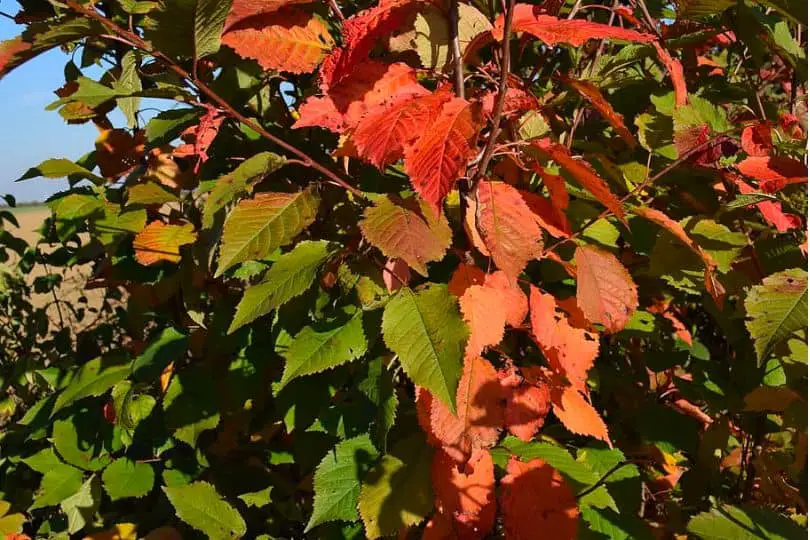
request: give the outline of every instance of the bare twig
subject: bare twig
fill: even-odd
[[[506,95],[508,88],[508,79],[510,71],[510,42],[512,21],[515,3],[515,0],[509,0],[504,21],[504,28],[503,32],[501,73],[498,94],[493,113],[492,129],[476,173],[472,178],[470,182],[470,191],[474,191],[478,182],[485,174],[495,148],[496,143],[500,130],[500,125]]]
[[[454,67],[456,93],[457,97],[465,98],[463,63],[458,32],[459,18],[459,11],[458,0],[451,0],[448,21],[448,27]]]
[[[170,58],[134,33],[121,27],[92,8],[81,4],[76,0],[66,0],[69,8],[89,18],[96,20],[116,36],[123,39],[133,47],[143,50],[162,62],[172,71],[184,79],[190,82],[202,93],[233,118],[251,128],[264,138],[272,142],[286,151],[300,158],[306,166],[317,171],[337,185],[359,197],[366,197],[362,192],[341,178],[335,173],[319,163],[306,153],[269,132],[255,121],[248,118],[240,113],[232,106],[203,82],[196,78]]]
[[[335,15],[341,22],[345,22],[346,19],[336,1],[337,0],[328,0],[329,6],[331,10]]]

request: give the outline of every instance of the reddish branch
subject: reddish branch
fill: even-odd
[[[82,5],[76,0],[66,0],[69,8],[89,18],[96,20],[105,27],[113,34],[133,47],[143,50],[157,59],[182,78],[192,83],[198,90],[212,101],[231,117],[256,131],[259,135],[299,158],[308,167],[317,171],[327,178],[330,183],[342,187],[356,196],[365,197],[362,192],[341,178],[335,173],[314,160],[311,156],[267,131],[255,121],[248,118],[239,112],[203,82],[187,71],[159,50],[154,49],[151,45],[136,34],[119,26],[92,8]]]

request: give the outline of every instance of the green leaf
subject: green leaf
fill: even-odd
[[[308,290],[316,279],[319,269],[334,251],[334,246],[325,241],[302,241],[291,251],[278,258],[267,273],[262,283],[248,287],[237,307],[236,313],[228,331],[230,333],[279,307]]]
[[[418,291],[403,286],[385,307],[382,325],[384,340],[389,349],[398,355],[403,368],[414,384],[429,390],[455,412],[455,397],[461,370],[464,348],[468,333],[466,326],[461,318],[455,297],[450,294],[445,285],[431,284]]]
[[[106,247],[111,249],[127,235],[133,235],[137,233],[145,227],[147,218],[147,214],[144,209],[128,210],[122,211],[118,204],[111,203],[104,204],[104,214],[102,218],[93,220],[91,224],[91,229],[95,237]]]
[[[102,184],[106,182],[102,177],[96,175],[84,167],[81,166],[68,159],[62,158],[52,158],[44,161],[36,167],[31,168],[16,181],[21,181],[33,178],[42,177],[54,179],[59,179],[74,175],[83,179],[87,179],[96,184]]]
[[[51,470],[63,465],[63,462],[59,459],[54,451],[52,447],[47,447],[21,461],[35,471],[44,474],[48,473]]]
[[[102,413],[100,404],[94,407],[77,409],[71,416],[55,421],[53,425],[53,439],[54,445],[60,456],[68,463],[85,470],[94,471],[100,470],[109,464],[111,459],[104,447],[112,437],[112,426],[107,422]]]
[[[249,507],[263,508],[271,503],[271,494],[273,490],[273,486],[270,486],[262,490],[243,494],[237,497],[244,502]]]
[[[743,208],[765,201],[779,201],[779,197],[766,193],[751,192],[753,193],[740,194],[732,201],[726,204],[725,207],[728,210]]]
[[[241,262],[264,258],[278,248],[287,244],[315,220],[320,199],[313,190],[308,189],[295,193],[262,193],[251,199],[241,201],[231,212],[225,222],[221,241],[219,264],[215,277],[220,276],[225,270]]]
[[[387,447],[386,441],[388,432],[394,425],[396,420],[399,401],[391,374],[386,369],[385,359],[381,357],[369,362],[367,376],[359,382],[358,388],[372,404],[376,407],[375,430],[373,434],[373,440],[377,446],[384,451]]]
[[[97,196],[92,194],[78,193],[71,193],[64,196],[48,201],[48,205],[54,214],[57,220],[72,220],[81,219],[103,210],[103,201]]]
[[[153,467],[147,463],[138,463],[125,458],[118,458],[103,471],[102,478],[105,490],[113,501],[131,497],[139,498],[148,494],[153,488],[155,475]]]
[[[127,189],[127,199],[126,206],[139,205],[158,205],[170,202],[176,202],[180,200],[179,197],[161,185],[155,182],[146,182],[141,184],[137,184]]]
[[[761,364],[774,347],[788,339],[796,330],[806,329],[808,324],[807,315],[808,308],[807,297],[807,273],[801,269],[791,269],[766,277],[761,285],[752,287],[745,300],[745,306],[748,317],[746,325],[754,342],[758,360]]]
[[[138,54],[134,51],[128,51],[121,60],[121,73],[114,85],[117,92],[128,94],[135,93],[143,90],[142,83],[138,72],[139,64],[139,59]],[[117,105],[127,120],[128,127],[135,128],[138,124],[137,114],[140,104],[140,97],[126,97],[117,99]]]
[[[60,506],[62,510],[68,518],[68,532],[73,535],[81,530],[92,520],[100,505],[101,501],[101,489],[99,481],[96,476],[91,476],[81,487],[78,492],[61,502]]]
[[[208,430],[216,428],[220,419],[216,401],[217,390],[215,378],[205,366],[197,364],[174,374],[163,401],[164,414],[167,428],[174,431],[174,437],[194,447],[200,434]]]
[[[82,471],[69,465],[64,464],[61,464],[49,470],[43,477],[38,494],[29,510],[32,510],[58,504],[77,492],[82,486]]]
[[[359,358],[367,352],[367,343],[363,328],[363,311],[356,308],[345,312],[349,318],[342,317],[330,322],[302,329],[295,337],[290,345],[282,354],[286,361],[284,372],[278,388],[278,392],[288,383],[295,378],[320,372]]]
[[[735,4],[735,0],[679,0],[677,4],[678,8],[678,19],[698,19],[719,13]]]
[[[101,395],[117,383],[129,376],[131,365],[125,351],[117,351],[94,359],[82,365],[67,387],[62,392],[57,399],[52,412],[52,416],[60,410],[78,400],[87,397]]]
[[[134,430],[142,420],[148,417],[157,402],[153,396],[146,394],[138,395],[135,391],[135,385],[127,379],[116,384],[111,393],[116,416],[116,423],[125,430]]]
[[[180,109],[174,109],[161,112],[148,122],[145,129],[146,140],[149,145],[153,147],[160,146],[171,143],[175,139],[187,128],[198,122],[199,118],[204,111],[199,108],[184,108]]]
[[[653,540],[653,536],[645,522],[633,514],[620,513],[608,508],[599,508],[591,506],[580,507],[582,519],[588,524],[590,531],[601,534],[597,537],[613,540]],[[584,538],[592,538],[585,534]]]
[[[704,540],[784,540],[803,539],[807,538],[807,530],[786,517],[767,508],[747,507],[739,507],[728,505],[724,505],[710,511],[699,514],[690,521],[687,528],[690,533]]]
[[[322,523],[339,520],[354,521],[358,519],[357,506],[360,489],[360,482],[379,454],[366,433],[357,437],[343,441],[327,454],[317,467],[314,477],[314,499],[313,512],[306,528],[305,532]]]
[[[195,60],[214,54],[220,50],[220,37],[223,31],[225,20],[231,8],[231,0],[197,0],[194,15],[194,53]]]
[[[7,514],[11,507],[10,503],[4,501],[0,501],[0,535],[12,535],[22,532],[23,526],[27,520],[26,516],[21,513]]]
[[[423,66],[427,68],[441,70],[452,58],[448,28],[447,15],[435,7],[429,5],[416,16],[414,42]],[[492,26],[486,16],[470,4],[458,4],[458,26],[457,33],[459,41],[460,50],[463,54],[470,42],[480,34],[491,30]]]
[[[218,494],[214,487],[210,483],[200,481],[181,486],[165,487],[163,489],[180,518],[192,527],[206,534],[210,538],[221,539],[244,536],[248,530],[244,520],[238,512]]]
[[[150,381],[159,377],[163,371],[170,363],[179,359],[186,353],[188,346],[188,336],[173,327],[169,327],[162,330],[154,336],[141,354],[133,362],[132,371],[135,378],[142,381]]]
[[[366,535],[370,540],[391,535],[402,529],[421,522],[433,508],[433,497],[431,479],[432,450],[425,443],[419,433],[399,442],[389,454],[384,455],[380,461],[367,475],[362,484],[358,501],[358,510],[365,526]]]
[[[286,163],[286,158],[271,152],[262,152],[244,161],[234,170],[216,180],[211,191],[206,200],[203,211],[203,227],[207,229],[213,226],[215,214],[242,193],[251,191],[254,184],[281,167]]]

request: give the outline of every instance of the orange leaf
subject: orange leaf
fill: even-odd
[[[410,177],[414,190],[438,212],[445,197],[453,188],[455,183],[464,172],[468,160],[473,150],[472,146],[479,129],[479,120],[470,103],[461,98],[454,98],[444,104],[435,122],[423,133],[414,145],[405,149],[405,170]]]
[[[381,169],[386,165],[395,162],[404,156],[405,151],[428,127],[444,103],[453,97],[450,92],[440,90],[435,93],[410,99],[404,98],[380,104],[371,109],[360,121],[352,136],[353,141],[360,157]]]
[[[500,505],[503,513],[506,538],[513,540],[532,540],[540,538],[553,538],[557,540],[573,540],[576,536],[579,511],[572,491],[558,471],[539,458],[525,463],[512,456],[507,466],[507,474],[501,481]]]
[[[501,301],[501,293],[496,289],[484,286],[475,285],[468,288],[459,301],[460,311],[470,330],[465,352],[465,358],[474,358],[480,355],[486,347],[493,346],[499,344],[503,338],[506,321],[506,307]]]
[[[226,20],[225,26],[226,30],[232,26],[250,17],[272,13],[284,7],[294,4],[303,4],[312,2],[314,0],[234,0]]]
[[[524,201],[531,210],[538,225],[552,236],[558,238],[570,236],[570,227],[564,214],[557,211],[552,202],[542,196],[535,193],[524,191],[520,191],[521,195]]]
[[[500,298],[499,302],[504,304],[506,312],[506,323],[515,328],[521,326],[528,313],[529,307],[527,297],[516,281],[509,279],[505,272],[501,271],[497,271],[486,276],[485,281],[485,287],[498,291]]]
[[[95,158],[103,176],[109,179],[115,179],[130,171],[139,163],[145,152],[145,136],[143,131],[137,131],[134,136],[124,129],[104,129],[100,134],[95,143],[96,150]]]
[[[490,448],[497,442],[503,423],[503,392],[499,382],[497,373],[488,360],[478,357],[466,359],[456,398],[458,416],[454,415],[440,400],[436,399],[425,389],[419,387],[416,400],[419,423],[427,434],[429,442],[436,447],[442,448],[457,461],[463,462],[476,450]]]
[[[222,42],[235,50],[240,57],[256,59],[264,69],[283,71],[293,73],[308,73],[313,71],[321,62],[328,51],[335,45],[325,23],[313,15],[294,7],[288,7],[280,10],[248,18],[229,28],[222,36]]]
[[[575,388],[585,391],[586,387],[587,373],[592,366],[599,352],[599,342],[596,335],[583,329],[571,327],[565,314],[558,310],[554,297],[532,286],[530,293],[530,302],[532,334],[553,369],[566,377]]]
[[[675,96],[675,104],[679,106],[684,106],[688,104],[688,92],[684,75],[683,66],[679,60],[675,58],[661,45],[656,40],[653,45],[659,58],[669,74],[673,84]]]
[[[591,39],[614,39],[633,42],[652,42],[657,38],[653,35],[578,19],[569,20],[543,14],[541,5],[517,4],[514,8],[512,26],[512,32],[527,32],[551,46],[563,43],[578,46],[582,45]],[[504,16],[500,15],[493,26],[492,35],[496,40],[501,41],[503,37]]]
[[[572,386],[556,386],[551,388],[551,397],[554,413],[568,430],[576,434],[592,436],[603,441],[612,447],[608,434],[607,428],[602,418],[589,402],[583,396],[578,389]]]
[[[759,185],[765,192],[772,193],[779,191],[788,184],[801,183],[806,183],[808,175],[807,168],[802,162],[785,156],[774,156],[772,157],[748,157],[736,165],[737,169],[743,174],[759,181]]]
[[[544,424],[546,416],[550,409],[550,395],[548,387],[544,385],[538,386],[524,382],[512,390],[507,396],[505,415],[505,425],[509,432],[524,441],[529,442]]]
[[[485,179],[479,183],[477,191],[477,204],[474,211],[476,219],[477,230],[490,255],[501,270],[505,272],[510,279],[516,279],[530,260],[539,258],[542,252],[542,233],[535,216],[522,197],[521,192],[509,185],[502,182],[493,182]]]
[[[459,298],[461,298],[469,287],[473,285],[480,285],[484,283],[486,276],[483,270],[473,265],[460,263],[454,272],[449,282],[448,287],[449,292]]]
[[[592,105],[613,127],[626,143],[629,147],[634,148],[637,144],[635,139],[625,125],[624,120],[620,114],[616,112],[612,106],[605,98],[597,87],[588,81],[572,79],[566,76],[562,76],[561,81],[574,89]]]
[[[566,147],[556,143],[552,143],[550,139],[545,138],[533,141],[533,146],[545,154],[571,174],[571,176],[593,195],[598,200],[621,220],[626,223],[625,214],[621,202],[610,190],[605,181],[596,174],[590,165],[586,161],[574,159]]]
[[[133,244],[136,260],[143,265],[150,265],[162,261],[177,263],[181,261],[180,247],[195,242],[197,235],[191,223],[173,224],[166,224],[160,221],[152,221],[135,238]]]
[[[378,40],[391,34],[406,22],[409,15],[419,7],[420,2],[411,0],[390,0],[372,8],[359,12],[344,22],[341,30],[343,47],[335,49],[324,61],[321,70],[321,90],[326,91],[347,77],[354,74],[357,66],[367,60],[369,54]]]
[[[577,265],[577,302],[588,320],[602,324],[609,333],[617,332],[624,328],[638,306],[637,288],[626,268],[609,252],[590,246],[578,246],[575,252],[575,261]]]
[[[434,455],[432,467],[432,479],[436,500],[437,513],[447,516],[451,528],[459,538],[476,539],[485,537],[494,524],[496,513],[496,504],[494,495],[495,481],[493,460],[489,452],[482,449],[474,452],[468,462],[459,467],[458,463],[446,452],[439,450]],[[452,532],[444,538],[453,537]]]
[[[298,128],[317,126],[326,128],[339,133],[355,127],[369,110],[397,98],[411,97],[430,94],[425,88],[418,84],[415,70],[403,63],[390,64],[369,60],[357,66],[352,74],[340,83],[330,88],[325,97],[311,97],[299,107],[300,117],[293,127]]]

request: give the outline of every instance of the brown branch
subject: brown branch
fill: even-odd
[[[346,19],[336,1],[337,0],[328,0],[328,3],[331,10],[335,15],[342,23],[346,21]]]
[[[461,98],[465,98],[464,83],[464,77],[462,57],[458,32],[459,18],[459,11],[458,0],[451,0],[448,21],[448,27],[454,66],[455,78],[456,95]]]
[[[316,170],[333,183],[347,190],[356,196],[365,198],[363,192],[351,185],[329,169],[317,162],[313,158],[303,151],[270,133],[255,121],[244,116],[203,82],[195,77],[162,52],[153,48],[150,44],[134,33],[122,28],[90,7],[79,4],[77,0],[67,0],[68,7],[76,12],[99,22],[111,32],[130,43],[133,47],[143,50],[162,62],[172,71],[184,79],[192,83],[198,90],[226,112],[229,116],[251,128],[264,138],[272,142],[286,151],[298,157],[308,167]]]
[[[470,191],[474,191],[478,182],[484,175],[494,152],[497,139],[500,132],[500,124],[504,106],[505,99],[508,88],[508,79],[510,72],[510,46],[511,30],[515,0],[509,0],[505,16],[502,47],[502,56],[501,73],[499,86],[499,90],[493,113],[492,129],[476,173],[471,180],[469,187]]]

